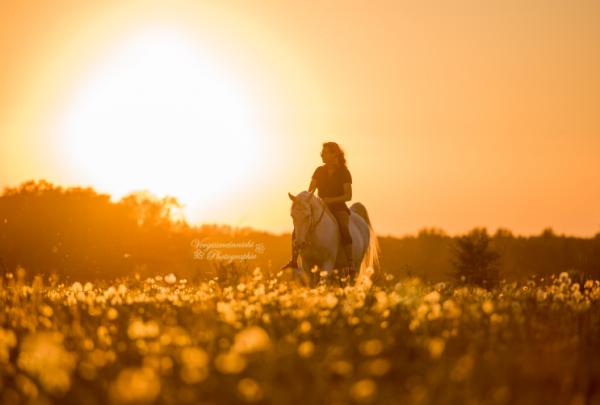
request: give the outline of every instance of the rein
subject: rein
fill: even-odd
[[[325,215],[326,208],[321,200],[317,199],[322,209],[322,211],[317,221],[313,223],[313,217],[311,214],[311,223],[308,230],[307,235],[307,239],[305,243],[307,245],[311,245],[312,240],[311,236],[316,227],[320,222],[322,220],[324,213]],[[312,215],[312,211],[311,209],[311,213]]]

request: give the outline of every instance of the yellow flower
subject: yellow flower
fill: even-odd
[[[483,312],[487,314],[491,314],[494,310],[494,306],[493,302],[489,300],[485,300],[482,304],[482,308]]]
[[[219,354],[215,359],[215,366],[217,370],[224,374],[238,374],[244,370],[246,366],[246,360],[241,356],[237,353],[233,351],[228,352]]]
[[[297,350],[299,355],[304,358],[307,358],[312,356],[314,352],[315,347],[313,343],[310,341],[304,341],[299,345]]]
[[[10,329],[6,329],[0,328],[0,363],[7,363],[9,359],[9,351],[17,345],[17,339],[15,333]]]
[[[160,392],[161,387],[160,380],[152,368],[145,367],[140,368],[126,368],[121,371],[116,379],[111,385],[109,391],[111,396],[115,402],[124,403],[130,403],[151,402],[155,400]]]
[[[252,326],[243,330],[236,335],[232,350],[233,350],[239,353],[250,353],[260,351],[268,350],[271,345],[270,339],[265,330],[258,326]]]
[[[359,349],[362,354],[366,356],[375,356],[381,353],[383,346],[382,342],[378,339],[371,339],[360,343]]]
[[[377,390],[377,386],[375,382],[371,379],[363,379],[353,384],[350,391],[351,396],[355,401],[360,402],[371,402],[374,398]]]
[[[71,376],[75,367],[76,359],[75,354],[69,352],[62,346],[63,338],[62,334],[55,332],[38,332],[25,337],[21,345],[21,349],[17,362],[18,367],[37,379],[45,390],[56,395],[62,395],[70,388],[71,382]]]
[[[244,378],[239,381],[237,386],[239,394],[245,401],[250,402],[255,402],[261,400],[263,397],[263,393],[261,388],[259,384],[254,380],[250,378]]]
[[[180,358],[183,366],[180,372],[180,375],[183,381],[189,384],[193,384],[204,380],[209,374],[208,370],[209,358],[208,354],[203,349],[196,347],[186,347],[181,350],[180,354]]]
[[[424,301],[430,303],[430,304],[437,303],[439,302],[440,298],[440,294],[436,291],[432,291],[432,292],[424,296]]]
[[[127,332],[130,339],[134,339],[153,338],[158,336],[160,332],[158,322],[151,320],[146,323],[139,319],[135,319],[129,324]]]
[[[381,377],[388,373],[391,368],[391,364],[389,360],[384,358],[378,358],[369,362],[366,367],[369,374],[374,376]]]
[[[306,334],[310,332],[312,328],[311,323],[307,321],[302,321],[299,327],[300,332],[304,334]]]
[[[164,277],[164,281],[168,284],[175,284],[177,280],[176,276],[172,273],[170,273]]]
[[[432,358],[439,358],[443,352],[445,347],[445,340],[442,338],[437,337],[428,340],[427,347],[429,351]]]

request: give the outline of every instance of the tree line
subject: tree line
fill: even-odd
[[[238,267],[258,268],[275,273],[290,255],[290,234],[279,235],[250,229],[214,224],[189,225],[181,215],[182,204],[174,197],[158,198],[147,192],[133,192],[116,201],[90,187],[61,187],[44,180],[31,180],[14,187],[5,187],[0,197],[0,272],[9,273],[22,266],[29,274],[56,274],[62,277],[79,280],[105,279],[137,274],[144,277],[159,274],[172,273],[188,278],[223,275],[223,269],[235,262]],[[564,271],[574,270],[600,277],[600,232],[594,238],[580,238],[556,234],[549,228],[534,236],[515,236],[507,229],[499,229],[494,235],[488,235],[486,228],[477,228],[465,235],[449,236],[441,229],[423,229],[416,236],[394,237],[380,237],[381,265],[386,272],[400,277],[414,275],[439,282],[454,277],[461,271],[464,277],[475,277],[469,281],[477,282],[482,273],[476,268],[486,268],[486,277],[525,278],[535,274],[542,276]]]

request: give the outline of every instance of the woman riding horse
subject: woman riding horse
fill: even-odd
[[[344,153],[338,144],[334,142],[325,142],[322,146],[321,155],[324,165],[317,167],[313,174],[308,191],[311,192],[318,188],[318,194],[328,207],[337,220],[339,227],[343,249],[347,259],[348,269],[353,269],[352,240],[349,230],[349,223],[350,211],[345,202],[350,201],[352,197],[352,177],[346,165],[346,161]],[[294,268],[298,268],[297,260],[300,248],[295,241],[295,229],[292,233],[292,260],[281,268],[284,269],[288,267]]]

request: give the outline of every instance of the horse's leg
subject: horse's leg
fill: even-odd
[[[334,268],[335,262],[335,258],[330,258],[324,262],[322,266],[322,270],[326,271],[329,276]]]

